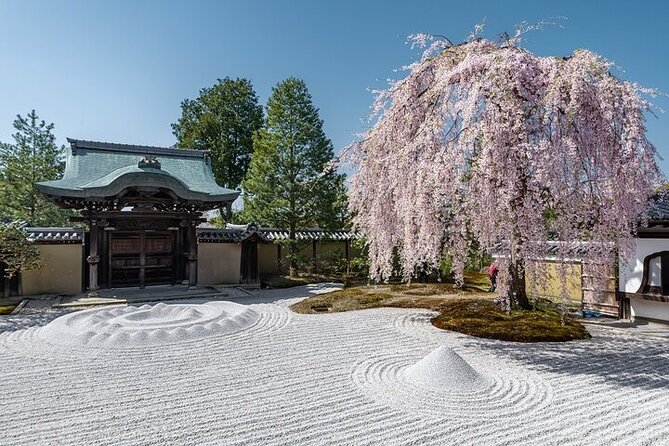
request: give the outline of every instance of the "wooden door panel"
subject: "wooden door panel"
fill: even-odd
[[[127,231],[110,233],[109,253],[110,275],[110,283],[111,287],[134,286],[142,286],[154,284],[173,284],[175,280],[175,238],[173,232],[163,231]]]

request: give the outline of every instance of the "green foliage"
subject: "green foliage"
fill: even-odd
[[[207,222],[213,225],[215,226],[213,227],[220,228],[225,228],[226,222],[222,215],[219,212],[218,214],[212,217]]]
[[[258,103],[258,98],[249,80],[241,78],[233,79],[226,77],[211,87],[202,89],[198,98],[192,100],[186,99],[181,103],[182,115],[178,121],[172,125],[173,132],[177,139],[177,145],[181,148],[209,151],[212,162],[212,169],[218,184],[230,188],[238,188],[249,166],[253,147],[252,136],[262,125],[262,108]]]
[[[72,212],[60,208],[47,200],[36,187],[34,183],[58,179],[62,175],[64,168],[63,156],[64,148],[56,145],[53,133],[54,124],[47,124],[32,110],[26,118],[19,114],[13,124],[16,131],[13,135],[14,144],[0,143],[0,217],[4,220],[18,220],[26,222],[32,226],[63,226],[68,224],[68,217]]]
[[[300,79],[290,78],[275,86],[268,102],[265,127],[256,133],[253,140],[254,149],[249,170],[242,184],[244,204],[243,220],[256,222],[262,226],[285,228],[292,233],[299,228],[318,227],[326,229],[340,228],[345,224],[346,192],[343,175],[337,173],[332,167],[334,156],[332,144],[323,132],[323,125],[305,83]],[[295,260],[295,245],[289,242],[289,255]]]
[[[350,263],[350,272],[355,275],[367,277],[369,276],[369,268],[370,264],[367,249],[366,239],[362,237],[351,241],[351,248],[353,253],[357,253],[357,255],[352,255]]]
[[[337,248],[335,249],[331,249],[317,254],[317,270],[324,273],[338,275],[346,273],[346,258],[344,249]]]
[[[453,270],[453,260],[451,256],[445,256],[440,260],[439,267],[441,277],[451,279]]]
[[[9,279],[18,273],[25,270],[38,268],[41,266],[39,250],[31,242],[27,240],[25,232],[21,223],[17,222],[0,223],[0,262],[3,266],[5,278]]]
[[[463,270],[471,272],[473,271],[478,272],[484,269],[493,262],[493,257],[479,249],[476,243],[472,242],[468,249],[467,256]],[[453,258],[450,254],[445,254],[440,261],[439,266],[440,276],[445,279],[453,279]]]
[[[266,124],[254,137],[254,151],[251,162],[251,166],[243,183],[244,199],[244,214],[246,221],[254,221],[263,226],[286,228],[320,227],[330,229],[340,228],[343,224],[345,197],[344,176],[328,168],[334,157],[332,144],[323,132],[323,125],[304,82],[294,78],[290,78],[275,87],[268,102]]]

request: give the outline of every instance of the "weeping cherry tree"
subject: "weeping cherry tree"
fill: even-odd
[[[377,93],[374,109],[375,124],[349,152],[358,170],[351,180],[350,205],[355,224],[367,235],[372,278],[382,280],[398,273],[408,280],[422,270],[436,267],[446,250],[453,258],[455,282],[463,285],[463,270],[469,244],[476,241],[482,249],[500,254],[499,297],[502,305],[529,308],[525,278],[537,259],[545,256],[548,240],[559,240],[557,257],[566,258],[577,250],[585,262],[612,268],[618,255],[631,255],[637,224],[647,211],[648,198],[662,177],[656,163],[656,150],[646,137],[645,114],[652,105],[644,98],[654,92],[612,75],[612,64],[589,50],[578,50],[568,57],[540,57],[521,47],[519,35],[496,42],[475,37],[463,44],[452,45],[449,41],[422,34],[410,38],[425,49],[422,59],[409,67],[409,75]]]

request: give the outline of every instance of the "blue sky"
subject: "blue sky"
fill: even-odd
[[[169,125],[179,117],[181,100],[196,97],[200,89],[225,76],[250,78],[264,105],[274,84],[292,75],[305,80],[325,123],[325,129],[337,151],[355,139],[354,133],[365,129],[365,120],[373,98],[367,89],[385,86],[385,79],[402,75],[393,70],[413,60],[419,55],[405,44],[407,34],[422,32],[446,35],[454,41],[463,40],[478,22],[486,21],[486,37],[493,37],[524,20],[530,22],[562,16],[562,27],[551,27],[529,34],[525,47],[541,55],[565,55],[577,48],[590,48],[624,68],[620,76],[669,93],[668,26],[669,2],[661,1],[441,1],[185,1],[0,1],[0,141],[10,142],[14,115],[35,109],[42,118],[54,124],[59,143],[65,143],[65,137],[151,145],[172,145],[175,141]],[[649,136],[665,159],[660,164],[669,173],[669,100],[659,98],[654,102],[668,112],[648,120]]]

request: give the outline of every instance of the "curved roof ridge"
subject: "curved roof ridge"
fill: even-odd
[[[109,151],[137,153],[149,155],[167,155],[202,158],[208,158],[209,152],[205,151],[186,149],[174,147],[167,147],[143,145],[126,144],[86,140],[71,138],[68,137],[67,140],[75,151],[78,148]]]

